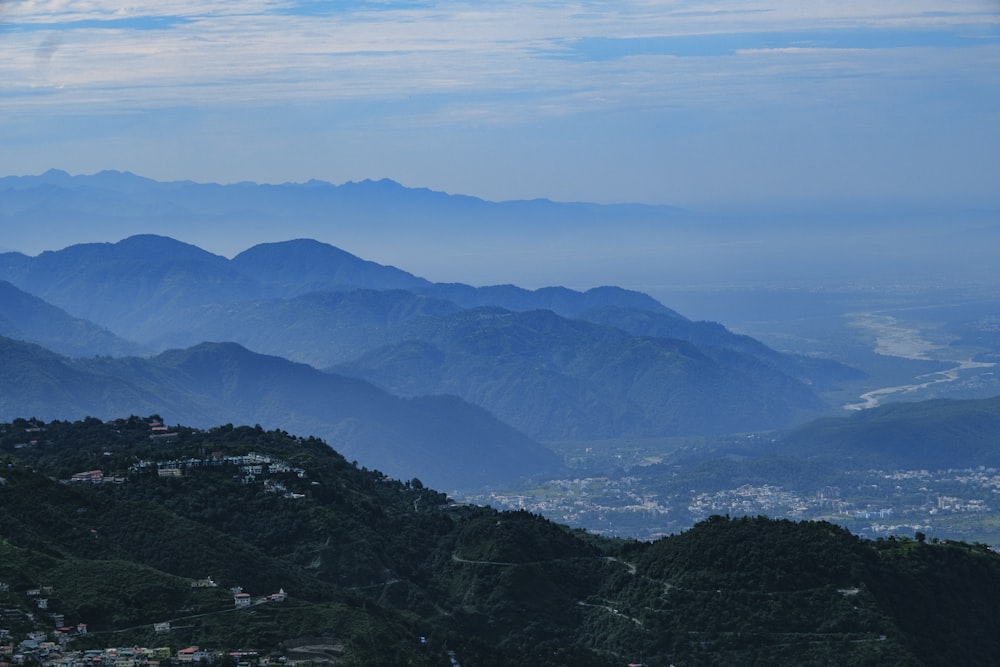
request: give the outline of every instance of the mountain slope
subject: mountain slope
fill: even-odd
[[[455,398],[425,396],[402,400],[363,381],[323,373],[305,365],[291,363],[281,358],[255,354],[235,344],[202,344],[187,350],[166,352],[151,361],[154,366],[179,371],[186,387],[197,388],[197,393],[216,400],[233,422],[252,420],[271,427],[284,423],[329,439],[339,451],[395,475],[414,474],[442,488],[478,487],[523,476],[554,471],[558,461],[551,453],[481,409]]]
[[[184,328],[162,331],[150,341],[154,348],[188,346],[207,340],[229,340],[260,352],[281,356],[318,367],[324,367],[350,360],[371,349],[397,340],[399,327],[408,320],[440,318],[461,311],[455,304],[399,290],[378,291],[367,290],[316,292],[285,299],[257,300],[200,308],[196,318],[188,321]]]
[[[6,382],[0,393],[0,418],[26,414],[44,418],[74,419],[141,412],[162,414],[165,418],[200,425],[229,422],[251,422],[273,427],[280,424],[317,433],[330,440],[342,452],[393,475],[415,475],[446,489],[471,488],[513,480],[520,476],[554,471],[559,463],[554,455],[485,411],[451,397],[398,398],[359,380],[323,373],[305,365],[254,353],[234,344],[202,344],[192,348],[167,352],[148,360],[134,358],[69,360],[37,347],[0,338],[0,362]]]
[[[88,244],[72,246],[58,252],[47,252],[27,260],[15,253],[0,254],[0,275],[23,290],[61,308],[74,315],[97,323],[126,338],[143,342],[163,330],[181,327],[203,307],[260,297],[259,286],[234,270],[227,259],[165,237],[133,236],[114,244]]]
[[[0,578],[11,586],[0,594],[7,618],[19,618],[15,633],[51,627],[38,613],[28,589],[48,585],[49,605],[70,623],[90,623],[93,634],[73,639],[73,648],[166,645],[176,649],[193,644],[221,651],[250,646],[270,655],[285,655],[298,637],[324,638],[347,664],[437,665],[451,662],[495,666],[529,664],[598,666],[631,663],[720,665],[885,664],[920,666],[991,664],[1000,646],[994,626],[1000,599],[1000,557],[983,546],[896,538],[866,542],[829,523],[713,517],[685,532],[652,543],[612,541],[565,529],[524,511],[508,512],[453,504],[435,491],[353,466],[319,440],[251,427],[175,428],[172,440],[152,442],[147,421],[136,417],[105,423],[95,420],[47,423],[20,419],[0,426],[0,452],[8,463],[0,480]],[[69,482],[70,474],[98,469],[115,483]],[[239,586],[260,603],[235,611],[229,586]],[[265,603],[260,599],[282,587],[289,595],[283,603]],[[154,634],[153,623],[174,620],[170,634]],[[220,587],[191,587],[209,575]],[[28,610],[36,611],[35,627],[26,620]]]
[[[334,247],[304,239],[258,246],[231,260],[167,238],[140,235],[117,243],[76,246],[30,258],[14,254],[0,255],[0,276],[51,302],[156,349],[190,346],[208,340],[236,342],[259,353],[280,355],[321,368],[342,364],[343,371],[407,395],[456,394],[541,439],[598,439],[630,436],[655,437],[778,428],[824,408],[812,387],[827,387],[846,376],[840,367],[782,355],[747,337],[735,336],[717,324],[692,322],[645,295],[608,286],[581,292],[555,287],[530,291],[508,285],[481,287],[433,284],[398,269],[367,262]]]
[[[638,309],[620,305],[609,305],[581,312],[578,316],[582,319],[599,324],[616,327],[637,336],[649,336],[684,340],[702,346],[723,348],[755,357],[785,374],[803,381],[816,391],[828,390],[836,387],[837,383],[847,380],[855,380],[864,376],[862,372],[833,361],[777,352],[750,336],[735,334],[717,322],[692,321],[682,317],[656,312],[649,309]]]
[[[96,373],[83,366],[84,362],[63,357],[36,345],[0,337],[0,377],[4,378],[0,390],[0,416],[8,419],[18,415],[28,415],[44,419],[63,418],[79,418],[89,415],[111,415],[132,412],[153,413],[168,400],[157,391],[104,373]],[[180,399],[174,401],[175,408],[200,422],[207,418],[207,414],[199,410],[198,404]],[[103,360],[91,362],[98,365],[111,362]]]
[[[100,355],[120,356],[141,354],[144,350],[140,346],[123,339],[92,323],[69,315],[64,311],[20,290],[8,282],[0,280],[0,335],[38,344],[64,355],[73,357]]]
[[[364,354],[353,362],[335,367],[340,372],[366,379],[399,394],[455,393],[485,408],[534,437],[547,440],[714,433],[777,427],[798,415],[823,406],[806,386],[748,355],[725,349],[707,349],[674,339],[635,337],[616,329],[560,317],[548,311],[513,313],[496,309],[465,310],[436,322],[416,320],[404,324],[399,343]]]
[[[233,257],[230,265],[247,277],[266,285],[271,296],[293,297],[312,292],[361,288],[374,290],[407,289],[414,290],[431,286],[429,282],[398,269],[363,260],[338,248],[309,239],[299,239],[278,243],[256,245]]]
[[[854,413],[847,417],[827,418],[810,422],[788,433],[779,443],[781,451],[802,456],[839,458],[846,457],[886,468],[935,469],[1000,466],[1000,397],[984,399],[958,400],[942,399],[912,403],[893,403]]]
[[[869,542],[849,534],[845,529],[822,522],[771,521],[766,519],[713,517],[680,536],[655,542],[636,559],[636,576],[652,581],[669,582],[666,590],[641,617],[648,632],[666,644],[686,629],[687,659],[715,664],[745,663],[746,643],[754,643],[756,657],[772,664],[948,664],[953,661],[942,647],[956,644],[943,638],[950,633],[972,643],[960,663],[989,665],[989,649],[976,645],[981,633],[961,625],[968,614],[993,613],[998,607],[997,589],[988,573],[998,557],[984,547],[932,545],[894,538]],[[815,609],[797,618],[786,617],[776,610],[783,608]],[[949,571],[961,559],[967,578]],[[632,597],[626,603],[637,609],[643,598]],[[684,618],[669,612],[685,608]],[[955,603],[965,608],[960,612],[952,607]],[[935,609],[931,623],[928,609]]]

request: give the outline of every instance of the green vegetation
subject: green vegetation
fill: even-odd
[[[469,665],[760,664],[916,665],[989,664],[1000,648],[992,623],[1000,611],[1000,557],[980,545],[939,541],[934,535],[865,541],[830,523],[713,516],[683,533],[651,543],[605,539],[559,526],[528,512],[459,505],[415,479],[402,481],[353,465],[321,441],[257,427],[173,428],[165,438],[151,438],[157,418],[43,423],[24,419],[0,426],[0,574],[4,627],[15,633],[52,625],[33,605],[30,589],[45,590],[49,610],[65,615],[66,624],[87,623],[91,633],[73,640],[78,646],[188,646],[251,649],[274,655],[311,637],[323,637],[337,647],[332,659],[342,664],[447,665],[449,650]],[[239,586],[252,597],[250,608],[236,609],[229,588]],[[100,470],[102,481],[70,481],[76,473]],[[169,634],[155,634],[153,624],[171,622]],[[284,602],[265,601],[282,588],[289,596]],[[193,586],[209,577],[216,586]]]
[[[791,432],[783,439],[780,450],[790,453],[807,452],[810,456],[835,460],[851,459],[858,465],[874,465],[887,468],[956,468],[1000,465],[1000,450],[997,446],[1000,429],[1000,397],[969,400],[938,399],[913,403],[893,403],[855,413],[849,417],[830,418],[813,421]]]

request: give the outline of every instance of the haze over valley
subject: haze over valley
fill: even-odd
[[[760,339],[711,321],[700,321],[641,291],[603,284],[582,289],[438,282],[310,238],[255,244],[227,257],[164,235],[145,234],[30,253],[0,254],[7,381],[2,418],[73,419],[156,413],[171,423],[208,427],[222,423],[250,423],[323,437],[337,452],[399,478],[415,477],[461,498],[541,512],[576,526],[623,536],[657,536],[697,522],[699,498],[752,482],[801,499],[726,510],[833,519],[860,531],[856,518],[887,510],[870,500],[843,502],[837,513],[800,498],[852,483],[843,475],[1000,465],[985,448],[967,457],[945,439],[924,445],[943,452],[933,463],[909,461],[892,448],[854,465],[822,463],[830,443],[808,437],[801,449],[784,445],[784,432],[821,417],[845,420],[896,401],[998,396],[995,283],[923,286],[917,273],[891,290],[851,283],[845,277],[717,287],[701,308],[719,307]],[[2,181],[10,216],[33,216],[55,236],[70,232],[68,209],[43,215],[48,201],[89,202],[91,220],[104,220],[133,210],[121,226],[164,230],[169,223],[150,214],[169,196],[171,215],[200,206],[216,212],[207,230],[231,244],[256,232],[226,207],[250,200],[259,212],[278,205],[303,213],[279,233],[331,235],[342,229],[360,229],[372,236],[449,238],[469,212],[501,218],[517,210],[515,229],[500,228],[496,238],[534,237],[540,248],[607,228],[668,237],[673,226],[711,238],[679,210],[534,202],[491,203],[405,188],[396,184],[240,186],[159,183],[116,171],[82,178],[53,172]],[[609,503],[584,496],[585,511],[567,510],[551,494],[581,478],[611,480],[587,485],[636,488]],[[912,515],[906,529],[938,527],[942,535],[992,537],[988,523],[955,525],[914,508],[892,512]],[[746,461],[749,478],[722,472],[734,456]],[[113,222],[76,228],[97,238],[118,228]],[[411,228],[385,212],[386,207],[421,222]],[[627,518],[615,508],[636,505],[649,508]],[[679,287],[668,295],[701,294],[705,287]],[[202,226],[180,224],[178,230],[198,238]],[[974,419],[970,427],[975,439],[990,428]],[[559,230],[584,209],[591,217]],[[871,441],[862,428],[852,448]],[[721,472],[704,477],[705,465]]]

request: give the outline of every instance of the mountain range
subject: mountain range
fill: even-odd
[[[386,263],[404,264],[426,276],[484,284],[511,281],[530,286],[615,284],[640,287],[657,295],[676,295],[675,286],[801,287],[808,284],[924,283],[928,263],[949,256],[948,282],[997,284],[991,250],[1000,236],[995,209],[901,201],[889,205],[826,203],[730,212],[691,211],[663,205],[601,204],[540,200],[492,202],[468,196],[408,187],[387,179],[334,184],[321,181],[283,184],[160,182],[127,172],[106,171],[90,175],[73,175],[54,169],[40,175],[0,177],[0,250],[18,250],[32,254],[68,245],[99,241],[112,242],[138,233],[168,235],[230,257],[252,245],[296,238],[313,238]]]
[[[560,467],[556,455],[483,410],[452,396],[431,396],[401,399],[365,382],[320,371],[285,359],[253,353],[234,343],[205,343],[183,350],[168,351],[147,359],[138,357],[70,359],[31,344],[0,337],[0,371],[5,383],[0,395],[0,414],[24,414],[46,419],[145,413],[170,415],[197,425],[243,422],[321,433],[340,451],[392,475],[421,478],[449,489],[475,488],[514,480],[523,476],[552,473]]]
[[[225,252],[239,247],[241,237],[277,242],[292,237],[318,238],[351,248],[406,247],[412,252],[453,254],[429,241],[438,236],[471,252],[488,247],[494,254],[527,243],[563,243],[592,238],[610,239],[635,225],[635,233],[670,226],[690,228],[683,211],[672,207],[627,204],[609,205],[555,202],[547,200],[492,202],[473,197],[404,186],[388,179],[350,182],[339,185],[321,181],[268,185],[253,183],[216,184],[187,181],[160,182],[131,173],[111,170],[91,175],[74,175],[55,169],[37,176],[0,177],[0,206],[7,247],[39,252],[50,247],[37,247],[38,230],[44,230],[45,236],[71,245],[96,240],[114,240],[139,233],[167,234]]]
[[[229,259],[165,237],[140,235],[112,244],[82,244],[32,257],[18,253],[0,254],[0,279],[67,312],[60,317],[90,321],[112,338],[83,348],[76,338],[63,344],[25,332],[23,338],[68,354],[120,355],[128,344],[157,352],[194,346],[206,341],[235,342],[259,354],[272,355],[365,380],[404,397],[452,394],[484,409],[536,440],[576,440],[706,434],[780,427],[826,409],[816,392],[859,374],[839,364],[777,353],[749,337],[734,335],[717,323],[691,321],[646,295],[610,286],[580,292],[559,287],[528,291],[511,285],[487,287],[433,283],[396,268],[366,261],[337,248],[306,239],[259,245]],[[302,423],[309,431],[330,435],[329,425]],[[199,424],[203,415],[185,410],[177,416]]]

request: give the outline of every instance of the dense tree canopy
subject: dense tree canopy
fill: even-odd
[[[1000,557],[980,545],[900,538],[867,542],[830,523],[713,516],[685,533],[649,543],[606,540],[558,526],[534,514],[458,505],[415,479],[403,482],[352,464],[319,440],[258,427],[226,425],[207,430],[162,427],[156,417],[45,423],[24,419],[0,426],[0,578],[10,589],[0,594],[0,608],[30,610],[26,591],[40,585],[51,586],[50,603],[69,623],[88,622],[96,643],[141,644],[153,642],[271,650],[302,636],[332,636],[342,643],[344,664],[440,665],[453,650],[463,663],[480,665],[730,664],[944,665],[989,663],[1000,647],[992,622],[1000,613]],[[235,610],[229,587],[240,586],[257,601],[284,588],[288,601],[253,605],[252,613]],[[167,639],[153,636],[152,624],[169,620],[179,627]],[[95,471],[103,481],[73,481],[74,475]],[[31,629],[11,613],[13,631]],[[218,587],[192,587],[209,576]]]

